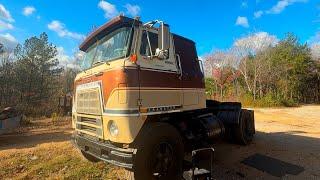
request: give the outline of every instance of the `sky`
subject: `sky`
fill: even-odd
[[[40,33],[45,32],[49,35],[49,41],[56,45],[58,48],[60,58],[67,62],[78,50],[78,46],[93,28],[100,26],[107,22],[113,17],[122,13],[129,17],[140,16],[142,21],[146,22],[155,19],[162,20],[169,24],[172,32],[186,37],[196,42],[199,57],[218,49],[228,49],[239,39],[255,33],[266,34],[279,39],[283,38],[287,32],[291,32],[297,35],[302,43],[316,44],[320,44],[320,1],[316,0],[204,0],[163,0],[159,1],[139,0],[34,0],[0,0],[0,41],[8,47],[12,47],[28,38],[32,36],[39,36]]]

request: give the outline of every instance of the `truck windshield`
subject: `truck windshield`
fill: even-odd
[[[107,35],[89,48],[88,49],[85,53],[82,63],[82,69],[87,69],[101,62],[104,62],[113,60],[125,57],[128,52],[130,41],[130,37],[131,28],[127,27],[126,27],[115,30],[111,33]]]

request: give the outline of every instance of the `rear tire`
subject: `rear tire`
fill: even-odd
[[[150,180],[155,179],[163,179],[167,180],[176,179],[181,179],[182,175],[182,164],[184,156],[184,148],[183,144],[182,139],[178,131],[172,126],[168,124],[164,123],[152,123],[145,126],[143,131],[139,135],[137,144],[138,150],[135,158],[133,170],[134,172],[134,176],[136,180],[146,179]]]
[[[251,143],[253,139],[255,133],[254,116],[253,111],[242,109],[239,121],[239,125],[235,126],[233,131],[234,133],[234,138],[238,144],[245,145],[247,145]]]
[[[101,160],[85,152],[81,150],[81,152],[84,158],[89,161],[95,163],[101,161]]]

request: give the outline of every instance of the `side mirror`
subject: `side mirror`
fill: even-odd
[[[170,47],[170,33],[169,26],[168,24],[164,24],[162,21],[160,24],[158,35],[158,47],[160,51],[164,51],[169,49]]]

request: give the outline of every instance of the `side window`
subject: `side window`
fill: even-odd
[[[150,48],[149,45],[147,36],[147,32],[145,31],[143,31],[141,45],[140,50],[140,54],[143,56],[151,56]],[[151,45],[152,55],[155,55],[156,50],[158,47],[158,34],[150,32],[148,32],[150,43]]]

